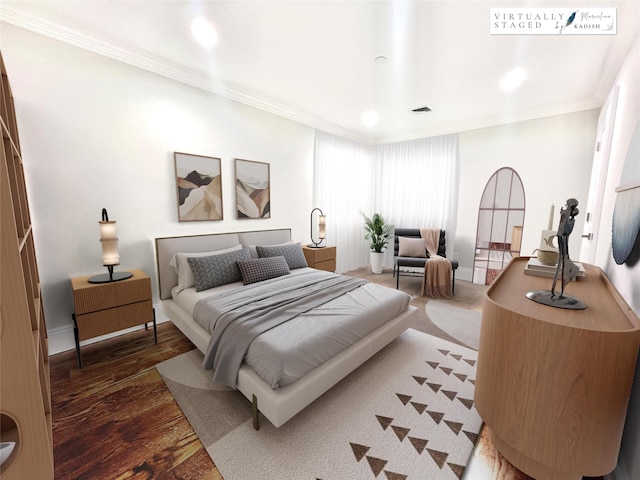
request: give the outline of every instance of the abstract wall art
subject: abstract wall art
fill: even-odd
[[[236,193],[237,219],[247,219],[270,218],[270,167],[268,163],[239,159],[235,159],[236,183]]]
[[[174,154],[176,183],[178,206],[178,218],[179,222],[190,221],[202,221],[223,220],[223,212],[221,172],[221,162],[219,158],[176,152]]]

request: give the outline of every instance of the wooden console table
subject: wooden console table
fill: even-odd
[[[640,341],[640,321],[599,268],[585,263],[586,276],[568,284],[565,293],[585,301],[586,310],[567,310],[539,304],[524,297],[529,290],[550,290],[552,280],[523,274],[528,258],[515,258],[485,294],[478,359],[475,393],[476,408],[490,430],[492,439],[499,452],[521,471],[539,480],[580,480],[583,476],[599,476],[609,474],[616,466]]]

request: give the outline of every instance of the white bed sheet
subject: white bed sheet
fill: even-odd
[[[406,310],[410,301],[410,296],[401,291],[382,287],[371,282],[328,303],[264,333],[253,341],[245,356],[245,362],[268,384],[274,389],[292,384],[317,367]],[[243,286],[241,281],[197,293],[193,287],[173,295],[174,300],[193,317],[193,310],[198,300],[213,294],[220,294]],[[304,268],[291,270],[294,275],[311,269]],[[329,341],[319,341],[318,338],[328,338]],[[371,314],[372,305],[376,314]],[[207,331],[209,326],[202,325]],[[286,359],[295,358],[293,362]]]

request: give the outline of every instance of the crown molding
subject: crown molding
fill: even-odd
[[[0,3],[0,21],[4,22],[85,50],[171,79],[287,119],[314,128],[330,132],[354,141],[367,142],[365,138],[356,133],[320,119],[311,115],[296,111],[290,108],[253,95],[249,95],[238,90],[217,84],[208,79],[205,75],[175,63],[160,59],[151,55],[130,49],[126,49],[97,39],[69,28],[20,11],[7,4]]]

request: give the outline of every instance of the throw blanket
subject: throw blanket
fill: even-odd
[[[250,344],[258,335],[318,306],[328,302],[366,283],[365,280],[347,277],[320,271],[313,271],[294,276],[286,276],[248,285],[228,293],[199,300],[194,309],[194,318],[200,323],[203,318],[210,322],[211,338],[202,364],[205,369],[215,369],[213,379],[217,382],[235,388],[237,383],[237,375]]]
[[[421,236],[425,242],[426,248],[430,259],[425,263],[424,274],[421,290],[421,296],[427,296],[435,298],[452,298],[452,280],[451,282],[452,269],[451,262],[444,257],[438,255],[438,249],[440,234],[440,229],[420,229]]]

